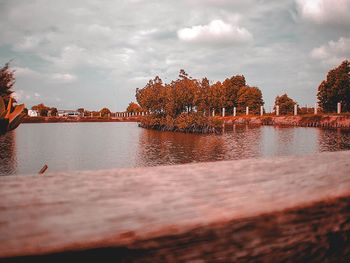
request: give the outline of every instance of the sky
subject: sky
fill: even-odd
[[[0,0],[0,66],[11,60],[11,66],[16,72],[15,97],[29,108],[39,103],[62,109],[76,109],[82,107],[89,110],[98,110],[106,106],[113,111],[123,111],[131,101],[135,101],[135,89],[144,87],[148,80],[159,75],[166,84],[178,77],[179,70],[183,69],[194,78],[208,77],[213,83],[238,74],[244,74],[248,85],[258,87],[262,90],[266,108],[272,107],[276,96],[286,93],[302,106],[315,104],[318,84],[325,78],[328,71],[350,57],[350,0],[175,0],[62,0],[58,1],[42,0]]]

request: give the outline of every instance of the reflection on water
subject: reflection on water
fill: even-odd
[[[0,138],[0,175],[37,173],[45,163],[49,166],[49,171],[94,170],[121,167],[127,167],[150,166],[222,160],[241,159],[256,157],[295,155],[302,155],[325,151],[350,150],[350,130],[327,130],[316,128],[282,128],[269,126],[255,127],[234,125],[226,126],[224,135],[208,135],[162,132],[138,128],[136,123],[54,123],[52,124],[24,124],[14,131]]]

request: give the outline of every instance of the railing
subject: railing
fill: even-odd
[[[146,116],[152,114],[149,112],[146,111],[142,112],[113,112],[108,114],[107,117],[110,118],[124,118],[137,117]],[[98,112],[94,114],[94,113],[90,112],[92,113],[86,115],[84,114],[83,113],[83,117],[92,118],[98,117],[102,117],[102,113]],[[277,116],[281,115],[280,114],[280,106],[276,104],[275,111],[270,110],[270,114],[274,113],[273,114]],[[229,116],[227,112],[225,107],[224,106],[219,114],[219,115],[223,117]],[[295,116],[300,114],[298,109],[298,105],[296,104],[295,103],[293,110],[293,115]],[[258,115],[262,116],[266,114],[266,111],[264,106],[260,106],[259,114]],[[342,112],[342,107],[341,102],[337,103],[337,114],[341,114]],[[233,107],[232,114],[233,117],[238,116],[237,111],[237,107]],[[247,105],[247,107],[245,107],[245,111],[242,115],[249,115],[250,113],[250,109]],[[315,115],[317,115],[319,111],[317,103],[313,109]],[[214,108],[211,112],[211,116],[216,116],[216,112]]]
[[[133,262],[186,262],[190,261],[221,262],[257,261],[266,262],[350,262],[350,208],[350,151],[346,152],[324,153],[310,156],[267,159],[255,159],[146,168],[122,169],[99,171],[60,173],[40,175],[0,177],[0,258],[33,255],[37,257],[24,259],[48,262],[52,259],[88,259],[92,256],[109,256],[110,260]],[[43,254],[51,254],[45,257],[39,257]]]

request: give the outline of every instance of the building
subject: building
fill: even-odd
[[[58,110],[57,116],[58,115],[60,117],[80,117],[81,115],[81,113],[75,110]]]
[[[36,110],[28,110],[28,116],[33,117],[38,117],[39,115],[38,111]]]

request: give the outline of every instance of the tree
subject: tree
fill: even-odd
[[[246,86],[246,81],[244,76],[242,75],[237,75],[227,79],[223,82],[223,86],[225,97],[225,103],[226,111],[229,112],[233,113],[233,107],[237,107],[238,95],[238,93],[241,88]]]
[[[199,85],[197,81],[188,76],[188,74],[182,69],[179,74],[179,78],[177,80],[173,81],[168,85],[166,85],[166,113],[174,117],[179,115],[184,112],[193,112],[195,105],[195,96],[197,92]]]
[[[142,109],[138,104],[134,102],[130,102],[126,110],[128,112],[134,113],[137,112],[142,112]]]
[[[344,60],[338,67],[333,69],[329,71],[327,75],[326,80],[322,81],[318,88],[318,92],[317,96],[319,105],[325,112],[335,112],[337,108],[337,104],[339,101],[342,105],[342,109],[346,111],[350,111],[350,61]]]
[[[11,90],[15,83],[14,70],[9,69],[9,62],[4,65],[0,70],[0,135],[5,134],[5,133],[18,127],[27,113],[23,113],[25,106],[24,104],[18,105],[13,105],[13,102],[17,101],[11,96],[14,91]]]
[[[7,62],[4,67],[3,66],[0,70],[0,95],[3,99],[5,103],[5,107],[7,105],[11,96],[11,95],[13,92],[11,89],[13,88],[15,81],[14,72],[15,71],[10,69],[10,65],[9,62]]]
[[[240,112],[244,112],[247,106],[248,108],[249,106],[249,112],[254,114],[258,114],[260,111],[260,106],[264,106],[264,102],[262,97],[262,93],[260,89],[256,87],[245,86],[240,88],[237,95],[238,96],[237,103],[238,111]]]
[[[225,98],[225,91],[224,91],[222,83],[219,81],[211,85],[210,90],[210,100],[211,104],[215,110],[220,111],[221,111],[222,107],[226,106],[225,103],[226,99]]]
[[[206,110],[208,115],[210,115],[210,110],[212,106],[211,104],[210,95],[210,84],[209,80],[205,77],[200,81],[196,82],[198,83],[198,87],[195,93],[194,99],[194,103],[197,107],[198,112],[199,111],[203,111]]]
[[[166,89],[161,79],[157,76],[153,80],[149,80],[145,87],[140,89],[136,89],[136,97],[137,101],[141,108],[158,114],[160,113],[164,113],[165,112],[166,102]]]
[[[32,110],[36,110],[39,114],[41,116],[47,116],[48,114],[48,110],[49,112],[50,108],[46,106],[42,103],[41,103],[37,105],[34,105],[32,108]]]
[[[285,115],[289,113],[293,113],[294,109],[294,105],[297,104],[294,100],[287,96],[289,95],[285,94],[281,95],[283,96],[277,96],[275,99],[275,104],[274,108],[276,111],[276,107],[278,104],[279,108],[279,112],[281,115]]]
[[[100,110],[100,113],[102,117],[107,117],[111,112],[108,108],[104,108]]]
[[[57,108],[54,107],[50,109],[51,115],[52,116],[57,116],[58,115],[58,111]]]

